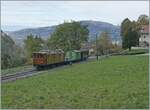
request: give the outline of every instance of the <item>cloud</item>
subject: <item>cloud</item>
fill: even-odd
[[[149,10],[148,1],[1,1],[1,17],[1,21],[2,25],[21,25],[36,26],[40,26],[53,25],[61,23],[65,20],[96,20],[108,22],[115,24],[120,24],[123,19],[127,17],[132,20],[136,20],[140,14],[147,14],[148,16]]]

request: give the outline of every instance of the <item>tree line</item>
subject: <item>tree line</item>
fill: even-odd
[[[79,22],[71,21],[73,22],[64,22],[64,23],[59,25],[56,29],[54,33],[45,41],[40,38],[39,42],[37,38],[32,35],[27,36],[27,39],[24,41],[26,49],[27,49],[28,57],[30,60],[32,56],[32,53],[36,51],[40,51],[42,49],[54,50],[59,49],[63,50],[64,52],[73,50],[77,50],[81,49],[82,45],[88,42],[89,31],[86,26],[81,25]],[[95,54],[102,55],[109,53],[110,53],[111,49],[112,49],[115,47],[112,43],[111,37],[108,32],[102,32],[99,36],[98,34],[97,45],[95,43],[96,41],[93,42],[93,43],[95,46]],[[94,35],[93,37],[95,37]]]

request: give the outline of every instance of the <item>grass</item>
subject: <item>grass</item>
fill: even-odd
[[[150,51],[147,49],[131,49],[131,50],[130,52],[127,48],[127,50],[125,50],[121,53],[127,55],[131,55],[142,54],[148,53]]]
[[[8,69],[3,69],[1,70],[1,74],[4,75],[14,74],[15,73],[24,71],[32,69],[34,67],[31,65],[27,65],[25,66],[21,66]]]
[[[148,93],[148,72],[148,56],[116,56],[114,57],[110,57],[106,59],[103,59],[99,61],[95,61],[84,63],[78,64],[74,64],[65,68],[54,71],[49,70],[44,72],[42,74],[24,79],[18,80],[14,82],[6,83],[2,84],[1,97],[2,108],[18,108],[22,109],[25,108],[32,109],[39,108],[37,109],[46,108],[57,108],[55,109],[62,108],[86,108],[90,109],[97,108],[105,108],[109,109],[118,108],[122,109],[123,108],[128,108],[132,109],[139,108],[139,109],[144,108],[148,108],[149,104],[148,99],[149,98]]]

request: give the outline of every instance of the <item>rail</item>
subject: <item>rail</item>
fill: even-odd
[[[17,72],[19,73],[9,75],[1,76],[1,81],[2,83],[5,82],[13,81],[17,79],[27,77],[33,75],[33,73],[36,73],[38,71],[36,69],[32,69],[30,70],[21,72]]]

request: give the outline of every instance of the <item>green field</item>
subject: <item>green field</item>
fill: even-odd
[[[1,97],[2,108],[40,108],[92,108],[90,109],[97,108],[112,108],[110,109],[117,108],[130,108],[132,109],[137,108],[141,109],[142,108],[148,108],[149,106],[148,97],[149,99],[148,90],[149,90],[148,85],[149,67],[148,56],[117,56],[113,57],[106,58],[98,61],[93,61],[85,63],[77,64],[73,64],[72,66],[68,66],[64,68],[53,71],[49,70],[44,72],[42,74],[24,79],[21,79],[14,82],[6,83],[2,84]]]

